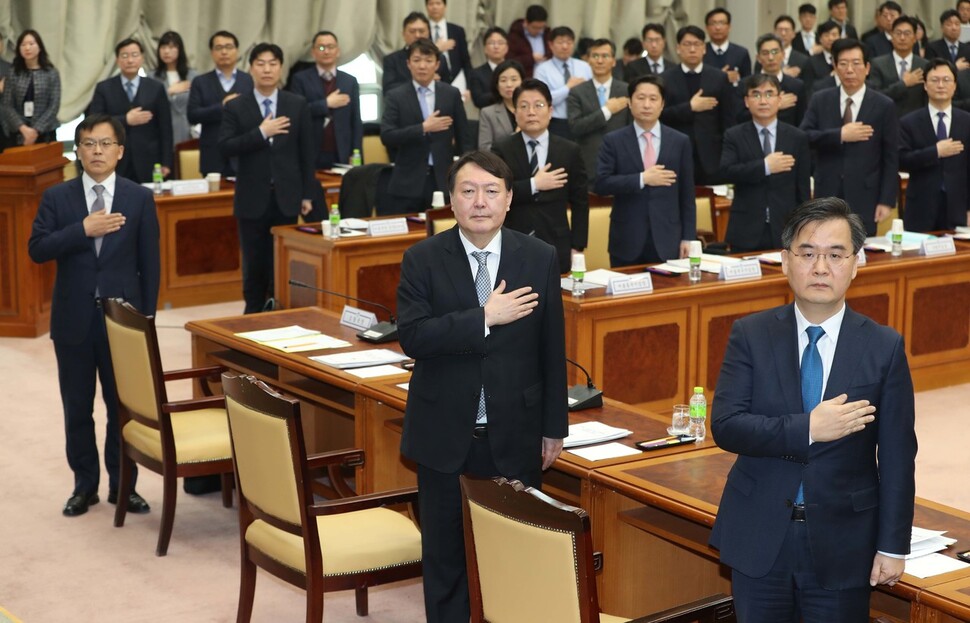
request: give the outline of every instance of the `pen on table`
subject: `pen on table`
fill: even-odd
[[[643,448],[659,448],[667,446],[678,445],[693,442],[697,439],[693,437],[674,437],[676,438],[652,442],[639,444]]]

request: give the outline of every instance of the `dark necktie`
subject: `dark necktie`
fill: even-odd
[[[483,307],[487,301],[491,291],[491,284],[487,267],[487,257],[490,252],[486,251],[473,251],[472,255],[478,262],[478,267],[475,282],[479,305]],[[480,398],[476,418],[476,422],[481,422],[485,420],[486,414],[486,408],[484,390],[484,386],[481,387]]]
[[[809,414],[821,402],[822,392],[823,373],[821,357],[817,347],[817,342],[824,334],[824,329],[819,326],[810,326],[806,328],[809,341],[802,355],[800,372],[801,380],[802,406],[804,413]],[[795,504],[804,504],[803,488],[800,483],[795,500]]]
[[[135,92],[134,85],[132,81],[127,81],[125,84],[125,88],[129,102],[133,102],[135,96]]]
[[[762,128],[761,132],[763,136],[763,152],[765,156],[771,155],[772,151],[770,137],[770,131],[766,128]]]
[[[539,167],[537,155],[537,151],[538,141],[533,139],[528,141],[528,146],[529,144],[531,154],[529,162],[530,165],[531,175],[535,175],[538,171]]]
[[[944,140],[948,138],[946,128],[946,126],[944,122],[945,114],[944,112],[937,112],[938,122],[936,128],[936,136],[938,140]]]
[[[901,81],[902,81],[907,70],[907,63],[904,59],[899,62],[899,77]]]
[[[652,65],[653,73],[658,75],[660,74],[659,63],[655,61]]]
[[[718,58],[722,57],[724,53],[722,49],[719,48],[715,50],[715,51]]]
[[[852,111],[852,104],[853,102],[852,98],[847,98],[844,112],[842,121],[843,125],[845,125],[853,122]]]
[[[951,61],[955,63],[957,58],[958,47],[955,45],[950,44],[952,45],[949,46]]]
[[[568,61],[564,61],[566,62],[563,62],[563,72],[564,82],[568,82],[571,76],[571,74],[569,68]]]
[[[96,194],[96,198],[93,203],[90,211],[93,212],[101,211],[105,209],[105,203],[103,195],[105,188],[102,184],[97,184],[92,187]],[[102,247],[103,240],[103,236],[98,236],[94,240],[96,255],[99,255]]]

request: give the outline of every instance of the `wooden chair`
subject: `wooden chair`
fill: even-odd
[[[420,532],[410,517],[386,507],[417,502],[417,488],[357,496],[343,478],[342,469],[362,465],[364,450],[348,449],[307,456],[298,401],[283,397],[253,377],[225,374],[223,380],[239,497],[241,560],[242,567],[237,622],[249,622],[252,612],[257,566],[306,591],[308,622],[322,622],[325,591],[355,589],[358,616],[367,615],[367,587],[422,575]],[[311,487],[311,472],[325,470],[336,492],[346,498],[316,504]]]
[[[466,553],[471,605],[472,622],[509,623],[544,621],[587,623],[619,623],[628,619],[600,613],[595,582],[594,561],[588,514],[581,509],[563,504],[534,489],[504,478],[480,479],[462,476],[461,481]],[[733,621],[733,605],[729,597],[718,596],[697,604],[679,607],[637,621],[643,623],[685,623],[689,621]],[[705,609],[718,614],[717,618],[699,618]]]
[[[589,209],[588,240],[585,255],[587,271],[610,268],[610,264],[608,248],[610,220],[612,208],[612,197],[608,197],[609,202],[604,205],[600,204],[595,205],[591,202]]]
[[[705,245],[717,241],[717,227],[716,214],[714,205],[715,195],[712,188],[705,186],[696,186],[695,191],[696,213],[696,228],[697,238],[703,241]]]
[[[200,152],[199,139],[193,138],[176,144],[175,149],[175,157],[173,166],[174,170],[172,179],[200,179],[203,177],[200,171]]]
[[[163,476],[163,498],[161,524],[155,555],[166,556],[174,522],[178,477],[218,474],[222,475],[222,500],[225,507],[232,507],[231,451],[228,426],[223,398],[211,395],[205,382],[201,383],[208,396],[200,399],[169,402],[165,385],[166,381],[214,377],[222,371],[221,366],[162,372],[154,318],[142,315],[129,304],[118,299],[103,299],[107,334],[118,394],[119,427],[121,432],[121,457],[119,491],[114,523],[117,528],[124,525],[131,486],[130,474],[133,461]]]
[[[446,230],[454,227],[457,222],[450,206],[445,206],[440,208],[434,208],[430,209],[425,212],[426,217],[427,233],[429,237]]]

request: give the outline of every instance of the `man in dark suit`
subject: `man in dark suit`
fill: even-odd
[[[742,46],[728,41],[731,25],[731,15],[726,9],[718,7],[708,12],[705,17],[705,23],[709,39],[703,59],[703,63],[722,70],[727,76],[729,82],[733,85],[738,85],[740,81],[751,74],[751,60],[747,49]]]
[[[896,1],[889,0],[877,6],[875,17],[875,27],[863,35],[862,40],[863,44],[867,46],[869,57],[873,59],[884,55],[891,54],[893,50],[892,34],[894,22],[903,14],[902,8]]]
[[[525,70],[525,77],[532,77],[535,65],[552,57],[549,37],[551,29],[547,26],[548,16],[546,9],[540,5],[530,5],[527,9],[524,19],[515,20],[510,26],[508,33],[508,43],[509,47],[508,58],[520,62]]]
[[[799,31],[792,42],[793,48],[798,51],[811,57],[811,56],[819,52],[818,47],[816,30],[817,22],[817,11],[814,5],[810,3],[802,3],[798,9],[798,16],[800,27]]]
[[[447,4],[447,0],[425,0],[426,9],[430,24],[430,37],[442,53],[443,63],[450,78],[449,82],[464,92],[468,86],[468,75],[472,68],[465,31],[463,27],[446,20],[445,15]],[[460,83],[454,83],[462,76]]]
[[[404,47],[385,56],[383,62],[382,91],[385,95],[397,87],[409,83],[411,79],[411,73],[408,66],[408,50],[411,44],[417,40],[430,38],[430,23],[425,15],[419,12],[412,12],[405,17],[403,24],[402,37],[404,41]],[[451,78],[443,55],[439,52],[438,57],[439,63],[434,79],[449,83]]]
[[[317,144],[313,143],[312,120],[308,106],[303,97],[278,89],[284,53],[276,44],[259,43],[250,51],[249,64],[256,90],[226,103],[219,142],[224,158],[238,158],[238,173],[234,198],[234,214],[237,219],[242,256],[243,288],[246,315],[263,311],[273,299],[273,238],[270,230],[273,226],[296,223],[299,214],[308,214],[312,209],[312,200],[322,200],[322,189],[315,179],[313,166]]]
[[[390,150],[395,150],[394,166],[387,190],[393,197],[393,204],[399,213],[420,212],[428,208],[434,191],[444,191],[447,204],[447,171],[455,155],[463,152],[470,144],[461,94],[453,86],[434,79],[439,63],[437,49],[429,39],[418,39],[408,47],[408,64],[411,74],[411,81],[385,94],[385,107],[381,123],[381,141]]]
[[[250,94],[254,88],[252,79],[250,75],[237,69],[238,53],[238,41],[234,34],[227,31],[218,31],[210,37],[209,47],[215,66],[214,70],[198,76],[191,82],[187,115],[190,124],[201,124],[201,131],[199,139],[200,159],[200,173],[204,175],[211,173],[219,173],[226,177],[235,175],[235,167],[232,161],[223,157],[218,145],[224,105],[241,94]]]
[[[879,584],[894,585],[904,571],[904,556],[909,553],[915,490],[914,392],[902,337],[894,329],[882,326],[846,307],[845,294],[857,270],[857,254],[867,236],[860,220],[841,199],[826,196],[803,204],[792,214],[783,234],[782,268],[794,293],[794,303],[741,318],[733,325],[713,401],[712,434],[720,448],[739,455],[727,478],[710,542],[720,550],[720,561],[732,568],[732,587],[739,620],[751,623],[868,621],[871,588]]]
[[[836,22],[840,28],[840,35],[842,38],[859,39],[857,31],[848,21],[848,9],[846,0],[828,0],[828,7],[830,14],[830,20]]]
[[[810,67],[810,56],[793,48],[792,43],[795,38],[795,22],[789,15],[781,15],[775,20],[773,33],[778,37],[781,42],[783,51],[782,67],[785,74],[791,77],[804,81]],[[754,70],[755,74],[759,71],[758,67],[760,63],[756,62]]]
[[[757,57],[759,61],[759,69],[757,73],[762,73],[773,76],[778,80],[780,85],[778,117],[782,122],[798,127],[803,117],[808,98],[805,92],[803,81],[785,73],[782,66],[783,53],[782,39],[771,33],[759,36],[756,43]],[[750,106],[738,116],[745,120],[750,117]]]
[[[84,168],[81,176],[46,190],[36,214],[27,248],[33,262],[56,261],[57,267],[51,310],[51,334],[57,359],[59,384],[64,410],[67,461],[74,474],[74,489],[62,512],[69,517],[84,514],[90,505],[97,504],[100,474],[93,408],[98,375],[107,413],[104,460],[109,479],[109,503],[117,503],[119,480],[120,452],[116,387],[99,298],[124,298],[143,314],[155,314],[160,280],[159,224],[152,192],[114,173],[124,154],[125,130],[120,121],[106,114],[91,114],[81,121],[75,132],[76,153]],[[127,511],[141,514],[150,511],[147,502],[133,490],[138,471],[134,467]]]
[[[464,473],[482,477],[503,476],[539,488],[542,470],[549,468],[560,453],[567,428],[565,340],[559,273],[554,248],[537,239],[501,226],[512,200],[512,172],[497,155],[474,150],[461,157],[452,167],[448,177],[457,226],[419,243],[405,251],[397,294],[401,348],[415,360],[405,415],[400,453],[417,463],[422,532],[424,595],[428,623],[467,621],[469,617],[468,581],[465,568],[459,476]]]
[[[570,131],[581,150],[590,188],[595,180],[596,163],[603,135],[630,124],[632,120],[629,111],[628,84],[613,77],[612,70],[616,62],[614,45],[609,39],[597,39],[589,47],[589,62],[594,77],[572,89],[567,99],[567,114]]]
[[[869,235],[875,235],[877,223],[888,217],[896,203],[898,187],[898,120],[891,99],[866,86],[865,81],[869,69],[864,46],[856,40],[842,39],[832,45],[840,87],[819,91],[812,97],[801,126],[817,156],[814,194],[819,197],[834,196],[844,199],[862,219]]]
[[[121,72],[119,76],[102,81],[97,84],[86,114],[107,114],[116,118],[124,125],[126,132],[125,156],[118,166],[118,174],[139,183],[151,182],[155,163],[161,164],[163,175],[168,175],[171,170],[174,155],[173,134],[169,101],[164,85],[160,82],[141,78],[138,74],[144,57],[141,43],[133,39],[125,39],[116,45],[116,62]]]
[[[663,78],[652,75],[638,77],[629,87],[630,108],[634,123],[605,135],[599,154],[595,192],[602,195],[613,195],[615,201],[611,212],[608,248],[612,267],[658,262],[687,256],[690,241],[696,238],[696,213],[693,166],[690,142],[685,135],[660,123],[665,98]]]
[[[926,106],[926,92],[923,85],[924,70],[928,63],[913,51],[916,27],[915,19],[904,16],[895,20],[892,30],[893,53],[872,59],[869,85],[894,100],[898,117]]]
[[[549,133],[552,99],[548,86],[536,78],[525,80],[513,93],[517,124],[522,130],[493,143],[492,151],[499,155],[513,172],[513,198],[505,224],[508,228],[534,236],[556,247],[560,274],[569,271],[573,252],[582,252],[586,247],[588,235],[588,202],[587,175],[581,151],[574,142]],[[571,209],[571,223],[567,216],[567,209]]]
[[[768,74],[754,74],[745,81],[745,104],[753,120],[733,127],[725,133],[721,169],[726,181],[733,184],[735,191],[726,238],[733,252],[747,252],[780,248],[782,227],[791,211],[810,197],[810,176],[811,160],[807,138],[801,130],[780,120],[779,111],[781,85],[776,77]]]
[[[938,58],[931,60],[926,72],[925,86],[929,99],[928,107],[908,114],[900,120],[900,169],[909,172],[906,208],[903,218],[907,230],[918,231],[947,230],[967,225],[970,214],[970,194],[967,189],[970,176],[970,159],[965,149],[970,143],[970,113],[954,108],[952,102],[956,87],[956,68],[947,60]]]
[[[955,63],[957,71],[970,68],[970,43],[960,42],[961,26],[960,14],[954,9],[947,9],[940,15],[941,38],[930,42],[927,46],[925,55],[926,61],[935,58],[942,58]]]
[[[630,83],[636,78],[642,75],[652,74],[661,75],[669,68],[677,64],[666,50],[665,28],[659,23],[648,23],[643,27],[641,35],[644,49],[647,55],[624,64],[624,82]]]
[[[315,66],[294,75],[292,82],[292,91],[307,100],[312,118],[313,141],[317,148],[315,169],[328,169],[336,163],[349,164],[353,150],[362,150],[363,130],[360,109],[359,85],[355,77],[337,69],[337,62],[340,56],[339,42],[335,34],[328,31],[320,31],[315,35],[311,52],[315,61]]]
[[[703,64],[704,32],[696,26],[684,26],[677,32],[677,50],[681,63],[668,69],[663,75],[665,90],[665,103],[661,120],[664,124],[690,137],[694,163],[694,180],[699,184],[712,184],[719,183],[718,171],[720,163],[723,134],[736,120],[737,111],[735,94],[724,72]]]
[[[495,103],[494,95],[491,90],[492,74],[495,68],[506,59],[508,48],[507,35],[501,27],[491,27],[483,35],[483,45],[486,62],[472,70],[468,77],[468,86],[471,93],[472,100],[476,107],[481,109]]]
[[[813,93],[819,89],[814,84],[831,76],[834,70],[834,63],[831,50],[834,43],[841,38],[838,24],[830,20],[820,26],[817,33],[817,39],[821,48],[820,52],[810,57],[810,75],[805,78],[807,92]]]

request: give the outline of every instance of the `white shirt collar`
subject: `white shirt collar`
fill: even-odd
[[[694,69],[689,68],[686,64],[682,63],[680,65],[685,74],[693,72],[694,73],[700,73],[703,67],[703,63],[700,64]]]
[[[652,136],[656,138],[660,138],[661,134],[660,127],[661,129],[661,124],[658,119],[658,121],[654,123],[653,127],[649,130],[643,127],[635,120],[633,124],[636,131],[637,136],[640,137],[645,132],[649,132]]]
[[[262,94],[258,90],[254,89],[253,93],[256,100],[260,108],[261,113],[263,109],[263,103],[267,98],[271,100],[274,111],[276,110],[278,102],[279,89],[275,89],[271,94],[267,95]]]
[[[104,188],[104,194],[112,198],[115,192],[116,180],[116,173],[112,172],[105,180],[100,183]],[[86,197],[93,192],[93,187],[99,183],[93,180],[87,172],[83,172],[81,177],[82,185]]]
[[[478,248],[469,241],[459,227],[459,237],[466,255],[469,256],[472,252],[483,251],[487,251],[492,254],[497,258],[500,257],[501,252],[502,232],[500,228],[492,239],[483,250]]]
[[[822,326],[825,336],[829,337],[834,343],[837,343],[846,308],[844,301],[841,309],[833,315],[818,325],[815,325],[806,319],[798,307],[796,302],[793,307],[795,312],[797,333],[800,335],[810,326]]]
[[[777,140],[777,133],[778,121],[777,116],[769,125],[765,126],[761,125],[756,121],[752,121],[756,129],[760,138],[762,129],[767,128],[770,134],[773,139]]]
[[[853,105],[856,106],[856,112],[858,111],[866,92],[866,86],[863,82],[863,86],[854,94],[851,97],[853,101]],[[850,96],[846,92],[843,86],[839,83],[840,95],[840,105],[843,105]],[[836,74],[836,79],[838,82],[838,77]]]
[[[598,90],[599,87],[605,87],[608,98],[610,93],[613,79],[611,75],[606,82],[602,83],[597,82],[595,78],[593,78],[594,87]]]
[[[898,68],[901,61],[906,61],[907,70],[912,70],[913,66],[912,62],[913,60],[913,55],[912,50],[909,55],[905,57],[900,57],[894,49],[892,55],[894,59],[894,63],[898,70]]]
[[[439,21],[434,21],[429,19],[431,29],[431,33],[433,34],[435,26],[439,26],[441,30],[443,36],[447,37],[447,27],[446,29],[447,23],[446,18],[443,18]]]
[[[946,119],[952,119],[952,104],[943,109],[939,109],[935,107],[930,102],[928,105],[930,116],[934,123],[938,122],[938,113],[943,111]]]
[[[711,42],[711,47],[715,52],[719,51],[725,54],[730,44],[727,39],[725,42],[719,45]]]
[[[530,136],[523,132],[520,132],[525,144],[527,148],[529,141],[533,140],[537,141],[540,147],[547,148],[549,143],[549,131],[547,130],[542,133],[542,134],[535,138],[530,137]]]
[[[432,80],[427,87],[433,95],[435,92],[435,88],[436,80]],[[419,89],[423,86],[412,79],[412,84],[416,92],[416,93],[420,93]]]

